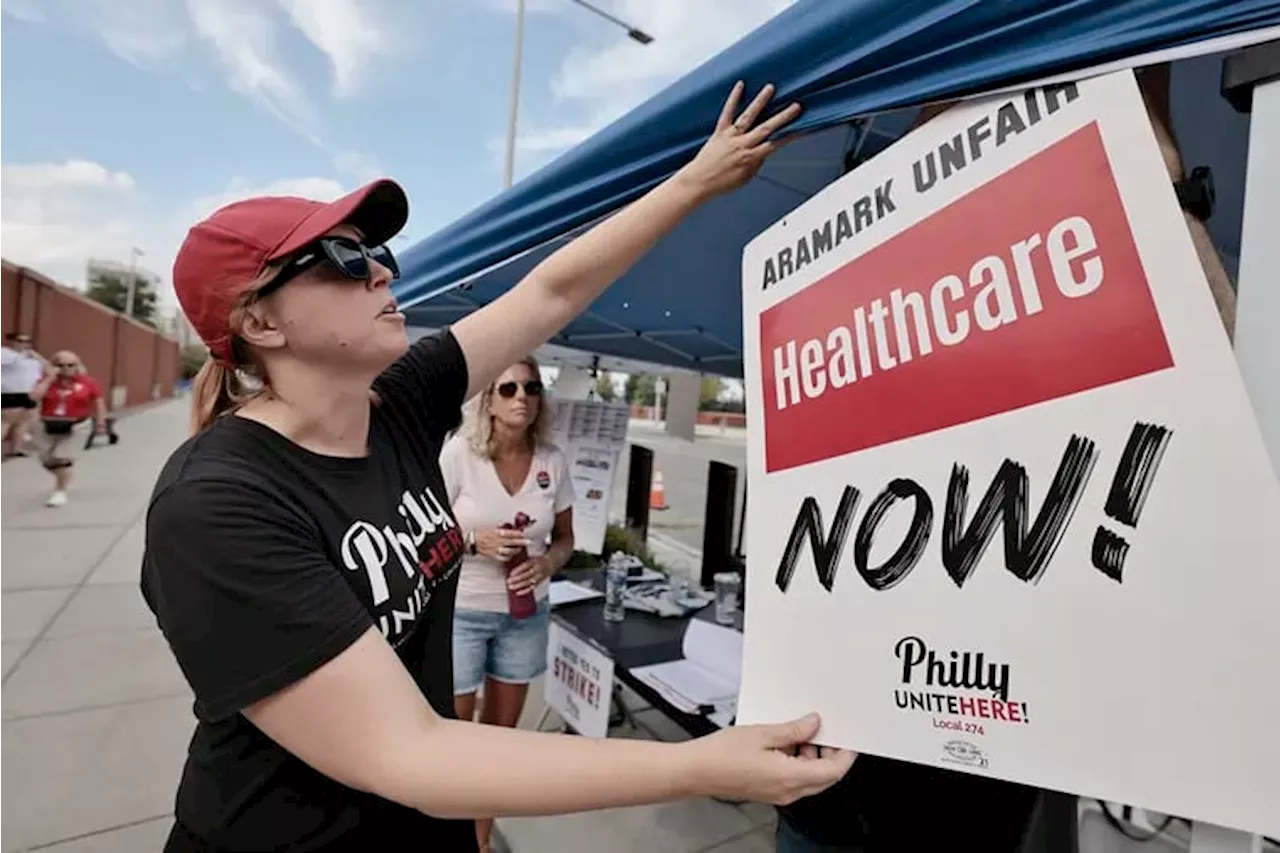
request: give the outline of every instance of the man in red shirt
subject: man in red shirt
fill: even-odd
[[[38,400],[42,425],[40,458],[43,465],[55,477],[55,488],[45,505],[59,508],[67,503],[66,489],[71,481],[76,449],[83,441],[80,426],[92,417],[99,432],[106,429],[106,407],[102,392],[96,381],[86,373],[77,355],[69,351],[60,351],[51,360],[53,371],[42,378],[30,393],[31,399]]]

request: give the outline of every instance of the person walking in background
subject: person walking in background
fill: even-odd
[[[545,671],[549,623],[548,580],[573,555],[573,490],[565,455],[545,440],[551,418],[545,408],[538,364],[531,356],[508,368],[468,405],[462,429],[444,445],[440,459],[448,497],[467,545],[459,576],[453,635],[453,675],[456,713],[463,721],[476,717],[477,693],[484,686],[480,723],[516,727],[524,707],[529,683]],[[493,820],[477,820],[477,836],[481,853],[489,851]]]
[[[25,455],[24,449],[31,437],[30,432],[36,403],[29,394],[43,376],[52,372],[49,362],[34,350],[31,337],[24,333],[14,332],[7,335],[5,345],[0,350],[0,405],[3,421],[3,458]]]
[[[99,385],[84,369],[79,357],[72,351],[59,351],[52,359],[52,371],[39,381],[30,393],[31,398],[39,402],[40,427],[40,458],[42,465],[54,476],[55,486],[45,505],[59,508],[68,502],[67,490],[71,482],[76,452],[84,442],[84,426],[91,418],[94,423],[92,429],[104,433],[107,427],[107,415],[104,397]]]

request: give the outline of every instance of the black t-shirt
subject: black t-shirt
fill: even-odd
[[[312,769],[257,730],[240,712],[319,668],[375,625],[381,631],[440,716],[453,717],[451,637],[455,592],[463,540],[447,501],[438,458],[443,439],[457,426],[468,380],[465,358],[450,331],[418,340],[373,386],[380,400],[372,409],[368,456],[343,459],[312,453],[265,426],[237,416],[224,417],[174,451],[155,487],[147,517],[141,589],[195,694],[196,725],[176,799],[178,829],[215,851],[373,850],[389,844],[422,851],[476,850],[473,821],[440,820],[343,785]]]
[[[808,838],[827,845],[847,846],[871,853],[944,849],[972,849],[990,853],[1014,853],[1020,849],[1038,798],[1038,789],[994,779],[862,754],[844,779],[824,792],[779,809],[782,818]]]

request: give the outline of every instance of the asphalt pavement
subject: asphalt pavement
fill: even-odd
[[[700,429],[697,438],[692,442],[668,436],[661,425],[653,422],[632,420],[628,436],[629,441],[650,448],[654,453],[654,470],[662,473],[668,509],[650,512],[650,532],[674,540],[685,547],[700,550],[702,546],[709,461],[716,460],[738,468],[738,493],[735,505],[740,508],[745,476],[745,430]],[[629,466],[629,451],[623,451],[611,507],[615,518],[624,518],[627,477]]]

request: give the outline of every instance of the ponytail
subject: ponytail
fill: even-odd
[[[265,383],[245,375],[244,369],[232,368],[211,357],[203,365],[193,381],[192,394],[191,429],[194,435],[208,428],[220,417],[236,409],[265,392]]]
[[[211,356],[199,370],[193,382],[192,390],[191,433],[195,435],[212,425],[216,418],[228,411],[234,406],[231,396],[230,382],[234,380],[233,372]]]
[[[193,380],[190,426],[192,435],[198,434],[212,425],[217,419],[263,393],[267,384],[261,370],[256,365],[247,345],[234,333],[230,338],[231,355],[237,366],[233,367],[210,356],[202,366]],[[232,308],[230,324],[233,328],[238,327],[245,311],[257,298],[257,290],[279,273],[280,265],[267,266],[254,280]]]

